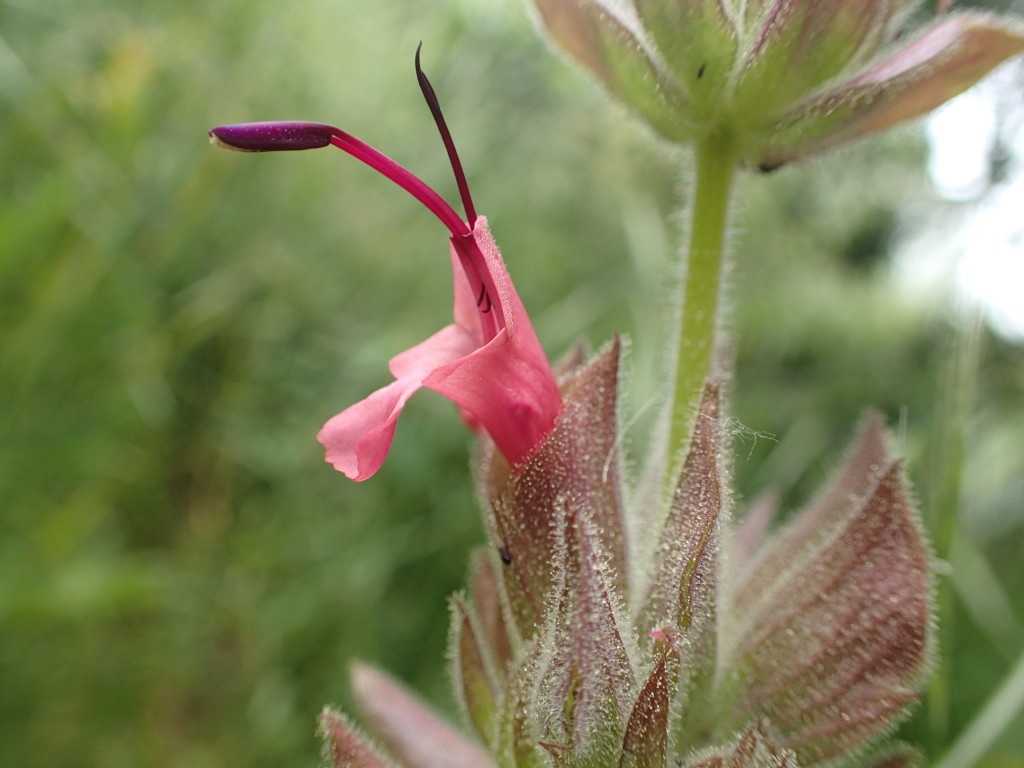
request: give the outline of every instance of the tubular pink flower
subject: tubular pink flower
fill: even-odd
[[[372,476],[381,466],[390,447],[400,413],[410,396],[424,386],[452,399],[472,428],[485,430],[512,466],[520,464],[553,426],[563,404],[553,371],[514,287],[484,217],[476,216],[463,172],[432,88],[420,69],[417,52],[417,75],[448,150],[466,212],[466,221],[432,188],[394,161],[363,142],[333,126],[301,122],[240,124],[212,129],[212,141],[229,149],[255,152],[310,149],[332,145],[355,157],[399,185],[427,207],[451,231],[450,250],[454,279],[454,322],[390,361],[389,369],[396,380],[328,420],[317,436],[326,449],[326,460],[354,481],[362,481]]]
[[[520,463],[552,427],[561,407],[561,398],[552,371],[490,233],[485,218],[478,217],[470,234],[452,237],[450,246],[454,278],[454,321],[423,342],[391,359],[389,367],[396,380],[330,419],[317,436],[326,449],[326,460],[353,480],[363,480],[375,473],[382,463],[391,444],[399,414],[410,396],[423,386],[432,389],[456,403],[471,426],[484,428],[511,465]]]

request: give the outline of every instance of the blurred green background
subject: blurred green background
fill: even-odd
[[[267,0],[0,0],[0,764],[24,766],[316,766],[315,715],[328,702],[349,706],[346,661],[356,656],[385,666],[450,712],[445,666],[446,597],[460,587],[468,551],[484,539],[467,473],[469,437],[448,403],[428,392],[411,401],[384,469],[368,483],[354,485],[325,465],[314,435],[325,419],[388,380],[385,361],[445,323],[450,311],[446,232],[422,207],[364,167],[336,152],[248,156],[214,150],[205,139],[211,125],[259,119],[309,119],[336,123],[396,158],[455,199],[448,163],[413,77],[412,56],[418,41],[467,168],[478,209],[487,214],[543,342],[556,358],[581,334],[598,346],[618,329],[632,338],[629,413],[642,413],[631,433],[639,456],[660,378],[687,158],[655,144],[581,75],[548,51],[520,0],[298,0],[287,5]],[[940,201],[928,185],[922,132],[910,128],[800,168],[745,178],[740,193],[732,303],[737,510],[764,489],[781,490],[786,509],[800,505],[835,466],[865,404],[875,404],[895,425],[944,567],[942,657],[927,702],[904,730],[938,756],[974,718],[1024,647],[1024,409],[1024,349],[957,314],[946,290],[908,294],[894,278],[898,247],[965,206]],[[1024,729],[1016,727],[997,740],[984,766],[1024,766]]]

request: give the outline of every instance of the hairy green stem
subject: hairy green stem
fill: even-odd
[[[962,312],[940,388],[937,406],[938,439],[931,469],[928,523],[935,553],[940,561],[949,562],[954,542],[958,535],[958,510],[961,498],[963,471],[967,447],[967,433],[970,416],[974,406],[980,350],[982,324],[980,313],[976,310]],[[936,664],[936,671],[930,677],[928,686],[927,711],[930,743],[933,749],[948,742],[952,708],[952,659],[947,656]],[[954,644],[957,606],[949,579],[940,579],[936,591],[936,611],[941,620],[938,630],[937,655],[946,655]]]
[[[728,138],[712,136],[697,142],[695,150],[696,168],[696,183],[691,211],[686,269],[682,287],[682,300],[669,438],[669,484],[674,483],[682,453],[688,443],[700,396],[706,380],[712,372],[716,347],[730,197],[738,159],[735,148]]]

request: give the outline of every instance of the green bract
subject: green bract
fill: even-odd
[[[917,2],[910,0],[633,0],[534,0],[541,22],[559,46],[590,70],[613,95],[637,112],[658,134],[675,143],[688,143],[716,135],[735,144],[744,163],[767,168],[817,152],[926,113],[969,87],[1000,63],[1024,50],[1024,25],[1015,20],[974,12],[949,14],[924,30],[907,30],[906,18]]]
[[[354,667],[354,693],[366,721],[385,749],[379,749],[345,718],[328,710],[321,723],[333,768],[909,768],[918,762],[914,749],[883,738],[916,700],[930,659],[932,615],[930,560],[900,461],[891,457],[880,418],[868,415],[843,467],[810,505],[771,536],[764,535],[765,514],[749,515],[739,527],[731,523],[719,385],[705,386],[689,450],[671,496],[626,481],[618,415],[620,346],[616,342],[586,364],[575,364],[561,380],[565,406],[555,427],[525,463],[512,468],[485,437],[476,472],[491,546],[478,552],[470,569],[469,590],[453,599],[451,649],[455,693],[472,734],[464,737],[383,672],[361,665]]]

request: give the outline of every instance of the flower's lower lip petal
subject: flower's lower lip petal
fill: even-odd
[[[508,461],[514,465],[525,458],[552,426],[562,400],[551,377],[552,391],[547,387],[550,371],[546,358],[538,360],[517,338],[511,340],[504,328],[495,338],[469,355],[437,368],[424,378],[422,385],[435,391],[456,403],[472,421],[484,427]]]
[[[408,398],[423,386],[423,376],[406,376],[382,388],[328,420],[316,437],[326,448],[326,461],[354,481],[368,480],[379,469],[385,459],[393,439],[398,418]]]
[[[330,419],[316,436],[326,449],[326,460],[352,480],[361,481],[369,478],[379,469],[386,457],[395,433],[398,418],[408,398],[423,386],[423,380],[436,369],[463,358],[474,351],[475,345],[464,329],[451,324],[416,346],[391,359],[390,368],[396,380]]]
[[[396,379],[415,376],[423,378],[439,367],[449,364],[474,352],[479,346],[466,330],[457,325],[448,325],[421,343],[393,357],[389,364],[389,369]]]
[[[417,345],[393,357],[388,366],[397,380],[329,420],[317,437],[327,450],[326,460],[352,480],[366,480],[379,469],[389,449],[399,415],[408,397],[425,385],[456,403],[473,429],[485,428],[511,465],[522,461],[551,429],[562,406],[561,395],[549,363],[510,280],[482,216],[477,219],[469,255],[477,271],[486,276],[484,286],[495,303],[470,310],[465,281],[459,283],[463,262],[453,246],[452,258],[456,273],[456,321]],[[487,343],[478,316],[489,316],[500,329]]]

